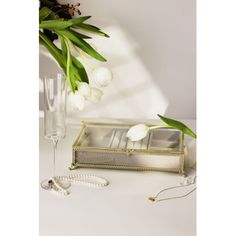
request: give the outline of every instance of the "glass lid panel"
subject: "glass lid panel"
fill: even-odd
[[[130,127],[129,125],[108,125],[98,124],[96,125],[86,124],[84,131],[77,145],[85,147],[85,146],[90,147],[106,148],[111,149],[123,149],[146,150],[174,150],[178,151],[182,150],[181,133],[180,131],[172,129],[161,129],[151,130],[145,138],[139,141],[135,142],[130,141],[126,136],[127,133]]]
[[[153,130],[150,132],[150,136],[149,149],[169,149],[178,151],[182,149],[181,134],[182,133],[178,130],[172,129],[155,129],[157,130]]]

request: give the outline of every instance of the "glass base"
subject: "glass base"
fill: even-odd
[[[50,180],[51,179],[46,179],[42,181],[40,185],[41,185],[41,187],[45,190],[49,190],[47,191],[51,190],[51,186],[49,182]],[[58,183],[62,188],[67,189],[72,185],[70,183],[62,182],[58,182]]]

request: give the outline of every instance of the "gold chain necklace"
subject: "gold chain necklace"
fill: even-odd
[[[166,198],[162,198],[160,199],[158,198],[160,194],[164,192],[172,189],[183,188],[187,187],[188,186],[194,185],[196,182],[196,176],[192,177],[194,178],[191,177],[187,178],[187,183],[185,183],[182,185],[181,185],[170,187],[163,189],[157,193],[154,197],[149,197],[148,200],[152,202],[158,202],[163,201],[176,199],[183,198],[189,195],[196,190],[196,186],[195,188],[191,190],[187,193],[183,195],[170,197]],[[193,167],[192,169],[194,169]]]

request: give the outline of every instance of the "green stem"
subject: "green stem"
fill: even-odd
[[[70,69],[71,59],[70,48],[69,44],[67,40],[67,38],[63,38],[65,39],[65,43],[67,50],[67,60],[66,67],[67,75],[70,82]]]
[[[63,41],[66,48],[66,70],[67,79],[69,83],[71,89],[73,93],[75,92],[76,88],[75,81],[75,77],[78,77],[78,75],[76,75],[74,66],[72,62],[72,57],[70,49],[70,43],[71,43],[69,39],[65,36],[59,32],[58,34],[62,43]],[[62,47],[62,55],[64,51]],[[64,57],[65,59],[65,56]]]
[[[169,128],[172,126],[164,125],[155,125],[157,126],[153,126],[149,127],[149,131],[150,130],[161,128]]]

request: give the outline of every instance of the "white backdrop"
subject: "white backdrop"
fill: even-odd
[[[81,0],[81,10],[83,15],[93,15],[89,22],[101,28],[111,36],[110,39],[99,37],[95,37],[89,42],[93,42],[98,50],[108,59],[108,63],[99,63],[111,68],[114,75],[114,79],[111,85],[104,90],[104,96],[101,102],[96,105],[88,103],[83,111],[73,115],[73,117],[86,118],[103,117],[112,118],[155,118],[157,113],[161,113],[174,118],[179,118],[192,119],[196,118],[196,74],[195,49],[196,33],[195,0],[147,0],[143,1],[131,0],[127,1],[123,0],[116,1],[104,0]],[[40,77],[57,69],[52,62],[40,48]],[[92,63],[97,64],[94,60]]]

